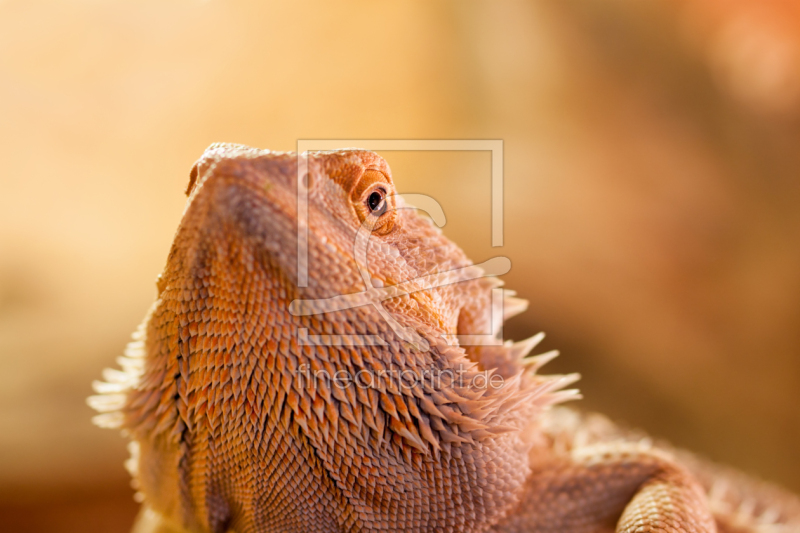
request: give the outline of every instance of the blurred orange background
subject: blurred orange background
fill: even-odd
[[[800,8],[792,0],[586,0],[401,2],[344,0],[336,2],[0,0],[0,513],[7,531],[129,531],[136,508],[124,469],[125,441],[115,432],[93,427],[84,400],[103,367],[111,366],[154,297],[154,286],[181,215],[189,168],[210,142],[228,141],[281,150],[293,150],[298,139],[503,139],[505,152],[505,247],[490,247],[489,153],[385,152],[400,190],[434,195],[449,216],[445,231],[478,262],[502,253],[513,260],[506,284],[531,302],[530,310],[507,325],[506,338],[548,331],[544,349],[561,348],[551,372],[581,371],[582,408],[596,410],[711,458],[800,492],[800,45]]]

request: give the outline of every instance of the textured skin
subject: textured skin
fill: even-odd
[[[550,406],[577,396],[564,388],[577,376],[541,376],[535,371],[553,356],[525,357],[542,336],[515,344],[460,347],[452,335],[488,335],[500,320],[526,309],[508,290],[499,302],[491,292],[502,284],[476,266],[429,221],[395,197],[389,166],[376,154],[359,150],[313,153],[303,160],[309,170],[298,185],[298,156],[220,144],[211,146],[191,171],[187,207],[158,285],[158,297],[121,361],[122,371],[107,370],[89,402],[102,413],[96,419],[100,425],[121,428],[132,438],[130,468],[144,504],[136,532],[419,531],[641,532],[800,531],[800,505],[793,496],[743,480],[617,428],[600,418]],[[308,287],[298,287],[298,186],[308,194]],[[387,193],[376,213],[370,213],[369,200],[375,191]],[[379,344],[357,341],[353,335],[378,335]],[[361,376],[358,384],[342,382],[337,376]],[[332,305],[348,294],[350,306]]]

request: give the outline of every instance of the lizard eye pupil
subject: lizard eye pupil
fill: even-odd
[[[373,191],[367,199],[367,205],[370,211],[370,212],[374,212],[379,208],[383,201],[384,197],[381,191]]]

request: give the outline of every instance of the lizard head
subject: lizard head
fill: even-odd
[[[320,299],[340,297],[338,305],[363,305],[367,300],[377,301],[396,322],[406,328],[425,326],[440,335],[487,334],[491,328],[491,289],[501,285],[495,278],[481,279],[483,272],[427,218],[411,207],[397,193],[388,164],[376,153],[360,150],[309,153],[302,156],[259,150],[236,145],[218,144],[211,146],[193,168],[187,193],[189,197],[182,232],[192,235],[182,245],[190,251],[186,255],[199,271],[206,255],[200,249],[207,242],[233,242],[253,253],[267,253],[270,263],[297,291],[295,295],[306,304],[292,310],[309,312],[334,307],[314,303]],[[524,301],[508,298],[506,308],[518,312],[524,309]]]

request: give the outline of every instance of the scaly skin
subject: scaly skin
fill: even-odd
[[[501,283],[475,265],[429,221],[395,195],[390,169],[376,153],[355,150],[314,153],[302,160],[308,171],[298,186],[298,156],[220,144],[211,146],[192,170],[186,210],[158,285],[158,297],[121,362],[124,371],[107,371],[90,403],[101,412],[98,424],[122,428],[131,438],[133,456],[129,464],[144,503],[136,532],[419,531],[635,532],[797,531],[800,505],[795,497],[752,485],[752,500],[731,487],[750,485],[663,447],[654,447],[600,419],[551,406],[577,395],[562,388],[577,376],[541,376],[535,371],[553,356],[525,357],[542,336],[515,344],[460,346],[454,335],[491,335],[492,326],[527,306],[507,291],[500,300],[491,297]],[[298,287],[298,192],[308,192],[308,286]],[[758,530],[757,519],[774,524]],[[766,500],[777,506],[766,516]]]

